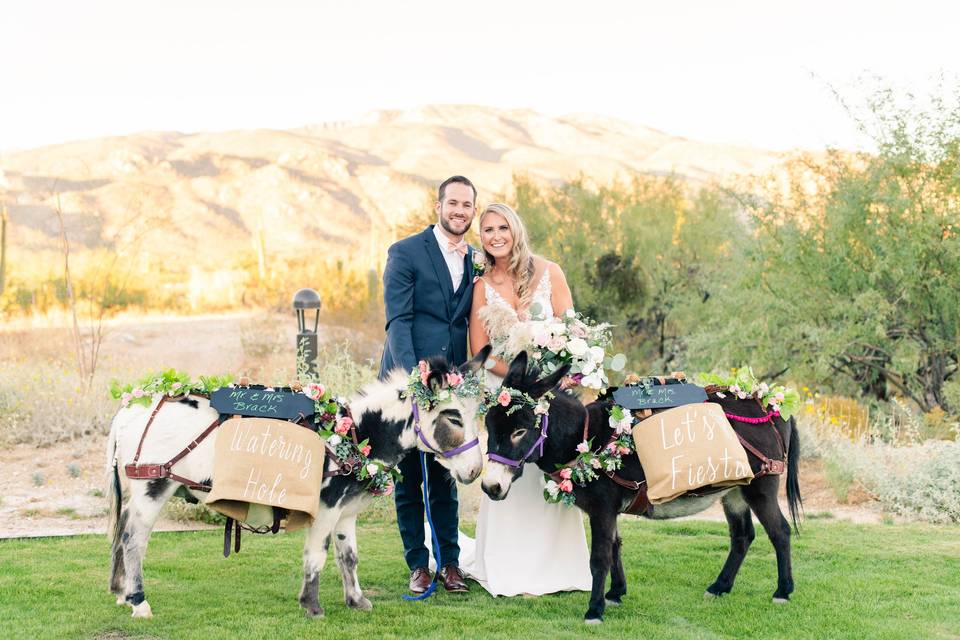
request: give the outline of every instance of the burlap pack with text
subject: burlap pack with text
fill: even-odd
[[[282,525],[287,531],[311,524],[318,511],[325,450],[324,441],[311,430],[287,421],[264,418],[235,417],[226,421],[218,428],[215,450],[212,490],[205,503],[208,507],[242,522],[253,520],[254,513],[263,513],[262,505],[280,507],[290,511]]]
[[[698,403],[680,406],[655,414],[634,426],[633,436],[637,452],[647,480],[648,498],[652,504],[663,504],[689,491],[708,486],[729,486],[749,483],[753,476],[746,453],[719,404],[713,403]]]

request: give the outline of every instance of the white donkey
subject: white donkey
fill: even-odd
[[[408,374],[397,369],[387,379],[369,384],[349,404],[360,440],[369,439],[370,458],[392,468],[414,449],[441,454],[435,458],[461,483],[471,483],[481,473],[483,462],[478,440],[477,413],[483,399],[444,393],[446,400],[419,412],[419,430],[407,392]],[[117,594],[117,604],[131,604],[134,617],[152,617],[151,608],[144,595],[142,565],[149,535],[163,505],[183,484],[171,478],[127,479],[121,472],[123,466],[132,462],[147,422],[157,403],[150,407],[134,406],[121,409],[113,420],[107,448],[111,513],[112,561],[110,592]],[[336,558],[342,574],[346,605],[368,611],[373,605],[363,596],[357,577],[358,554],[355,527],[357,515],[371,499],[364,484],[351,475],[332,475],[322,480],[319,513],[307,533],[304,552],[304,578],[299,601],[309,617],[324,616],[318,598],[319,574],[324,566],[332,533],[335,541]],[[219,416],[204,397],[191,397],[165,404],[155,417],[143,445],[140,460],[161,463],[173,458]],[[173,466],[172,474],[209,486],[212,478],[214,448],[217,429]],[[489,347],[459,369],[440,358],[430,359],[428,386],[436,392],[447,386],[448,374],[473,375],[487,359]],[[325,472],[336,471],[337,463],[329,455],[325,459]],[[201,501],[206,493],[187,489]]]

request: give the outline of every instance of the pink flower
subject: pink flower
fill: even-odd
[[[365,456],[369,456],[371,451],[371,446],[369,445],[365,445],[367,446],[362,447],[360,451]]]
[[[559,489],[564,492],[568,493],[572,492],[573,487],[572,480],[566,479],[559,483]]]
[[[310,398],[316,401],[320,398],[325,394],[325,389],[322,384],[316,383],[309,383],[307,387],[306,395]]]
[[[624,455],[628,454],[632,451],[627,447],[623,446],[619,446],[618,449],[619,454]]]
[[[592,458],[591,461],[591,466],[595,469],[600,469],[602,465],[600,460],[598,459],[600,458]]]
[[[548,342],[547,346],[552,352],[558,353],[566,347],[566,340],[562,337],[553,337]]]
[[[182,384],[179,382],[174,382],[171,386],[171,391],[176,391],[181,388]]]
[[[511,400],[511,397],[509,392],[505,390],[501,390],[497,397],[497,401],[501,406],[505,407],[509,405]]]
[[[382,495],[384,496],[388,496],[392,494],[394,490],[394,484],[391,482],[384,487]]]
[[[586,338],[587,334],[586,328],[581,322],[576,322],[570,326],[570,334],[576,337],[581,338]]]
[[[463,377],[458,373],[447,373],[446,378],[448,385],[453,387],[457,386],[463,382]]]
[[[132,392],[132,396],[135,398],[140,398],[144,396],[144,391],[140,388],[134,388]]]
[[[589,451],[589,444],[585,441],[584,441],[577,445],[576,450],[581,453],[585,453]]]
[[[133,397],[131,393],[127,392],[123,392],[121,396],[121,402],[123,407],[127,406],[132,398]]]
[[[545,347],[549,342],[551,337],[549,333],[545,331],[540,331],[534,336],[533,341],[536,346],[541,347]]]
[[[609,451],[612,452],[616,451],[617,445],[613,442],[611,442],[607,444],[605,448]]]
[[[345,416],[338,419],[334,430],[337,434],[344,435],[348,433],[353,423],[352,418]]]
[[[566,479],[567,479],[571,478],[572,474],[572,469],[568,468],[565,468],[560,470],[559,474],[561,478]]]

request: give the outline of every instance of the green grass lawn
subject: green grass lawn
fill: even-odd
[[[301,580],[302,532],[276,536],[245,536],[241,554],[223,559],[221,534],[213,531],[153,534],[145,564],[145,589],[155,617],[151,620],[131,620],[129,607],[118,607],[107,590],[109,542],[102,536],[0,541],[0,638],[244,638],[450,638],[499,637],[512,639],[593,637],[636,638],[960,638],[960,528],[917,525],[857,525],[809,519],[794,547],[795,594],[790,605],[772,605],[776,574],[773,550],[761,531],[741,571],[732,594],[708,603],[701,596],[723,563],[728,544],[725,524],[702,522],[653,522],[621,518],[629,592],[622,607],[608,609],[604,625],[589,628],[580,621],[588,603],[585,592],[534,598],[492,599],[475,584],[469,596],[439,594],[421,603],[400,600],[408,578],[394,524],[375,516],[359,525],[360,581],[375,608],[371,613],[348,610],[343,604],[339,573],[331,555],[321,581],[321,603],[326,609],[326,619],[307,620],[296,602]]]

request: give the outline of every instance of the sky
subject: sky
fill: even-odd
[[[200,131],[260,128],[291,128],[318,122],[353,119],[375,110],[413,108],[431,104],[475,104],[506,108],[529,108],[551,115],[586,113],[608,116],[693,139],[777,149],[869,146],[833,93],[855,104],[864,94],[863,76],[878,76],[891,85],[923,94],[941,73],[956,71],[960,50],[955,31],[960,19],[960,3],[928,1],[790,0],[675,0],[668,2],[593,0],[486,0],[474,3],[408,0],[403,2],[357,0],[321,1],[121,0],[3,2],[0,18],[0,152],[74,140],[150,130]]]

